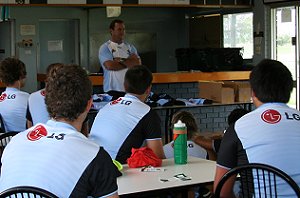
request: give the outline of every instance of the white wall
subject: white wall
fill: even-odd
[[[88,50],[87,42],[88,38],[87,33],[87,22],[86,24],[87,17],[87,13],[82,9],[77,8],[57,7],[27,7],[11,6],[10,9],[10,18],[15,19],[16,23],[16,41],[17,43],[25,39],[33,39],[33,46],[29,51],[23,48],[16,48],[16,56],[26,64],[27,74],[27,78],[26,85],[24,90],[30,92],[37,90],[37,81],[36,77],[38,64],[37,61],[37,45],[36,45],[39,40],[39,33],[38,35],[39,27],[39,19],[80,19],[80,45],[82,50],[81,53],[81,65],[87,65],[88,55]],[[35,25],[36,32],[35,35],[25,36],[20,35],[20,25]]]

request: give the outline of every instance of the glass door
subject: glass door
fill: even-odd
[[[297,38],[297,25],[298,27],[297,16],[298,16],[297,11],[298,9],[294,6],[292,7],[284,7],[276,8],[272,9],[272,17],[273,21],[272,30],[272,58],[281,62],[287,66],[291,72],[293,77],[294,82],[294,88],[290,100],[288,104],[292,107],[299,109],[299,97],[296,96],[299,95],[299,86],[297,86],[299,79],[298,68],[299,62],[298,64],[299,57],[297,54],[297,45],[298,47]]]

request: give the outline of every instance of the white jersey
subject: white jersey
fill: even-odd
[[[27,119],[31,121],[32,121],[33,125],[35,125],[38,123],[45,123],[50,119],[49,116],[45,102],[45,89],[43,89],[30,94],[28,101],[28,106]]]
[[[6,131],[24,131],[26,128],[26,113],[27,105],[29,94],[20,90],[16,88],[13,88],[7,87],[5,91],[1,93],[0,100],[0,114],[1,114],[3,118]]]
[[[134,46],[127,43],[123,43],[119,44],[111,41],[109,40],[100,47],[99,52],[99,59],[104,72],[104,77],[103,88],[104,92],[107,92],[111,90],[120,91],[125,91],[124,86],[124,81],[125,73],[129,69],[125,68],[121,70],[113,71],[115,70],[107,70],[104,65],[104,62],[111,60],[111,62],[115,58],[128,58],[131,54],[135,54],[138,55],[137,52],[136,48]]]
[[[217,166],[225,167],[229,169],[241,165],[251,163],[259,163],[268,164],[284,171],[294,179],[299,186],[300,184],[300,157],[299,153],[300,149],[300,112],[287,106],[286,104],[280,103],[265,103],[253,111],[245,115],[228,128],[222,139],[222,142],[219,150],[217,162]],[[279,194],[289,197],[290,190],[284,185],[279,185],[278,190]]]
[[[207,155],[207,151],[203,148],[198,145],[192,141],[188,140],[187,143],[187,150],[188,156],[192,156],[194,157],[206,159]],[[166,158],[173,158],[174,156],[174,151],[173,147],[174,141],[171,141],[171,142],[167,144],[163,147]]]
[[[130,157],[132,148],[140,148],[145,141],[150,140],[161,139],[160,119],[159,118],[155,111],[151,110],[150,107],[141,101],[136,97],[132,95],[126,94],[125,97],[121,97],[111,102],[100,109],[93,123],[89,138],[96,142],[108,152],[112,158],[117,160],[122,163],[126,163],[127,158]]]
[[[5,149],[1,160],[2,162],[0,182],[0,191],[17,186],[35,186],[49,191],[60,197],[69,197],[80,179],[87,168],[95,158],[100,149],[98,145],[89,140],[82,134],[78,132],[70,125],[65,123],[49,120],[46,125],[42,124],[37,125],[29,129],[14,136]],[[88,181],[83,181],[90,190],[95,191],[101,189],[101,182],[98,182],[95,189]],[[116,185],[106,192],[110,194],[116,192]],[[102,163],[106,163],[108,159],[112,165],[111,158],[102,157]],[[110,180],[114,181],[113,176],[108,173],[105,175],[110,176]],[[97,169],[92,176],[97,177]],[[101,179],[107,179],[103,173]],[[109,180],[105,180],[108,184],[112,186]],[[103,171],[114,171],[105,169]],[[89,189],[80,189],[84,191]],[[108,168],[112,169],[113,165]]]

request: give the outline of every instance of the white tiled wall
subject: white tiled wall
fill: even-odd
[[[156,0],[139,0],[139,4],[155,4],[156,2]]]
[[[103,4],[122,4],[123,3],[122,0],[103,0]]]
[[[174,4],[188,5],[190,4],[190,0],[174,0]]]

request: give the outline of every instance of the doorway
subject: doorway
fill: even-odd
[[[80,64],[79,55],[79,19],[44,19],[39,21],[39,37],[37,62],[38,64],[37,69],[38,73],[46,73],[46,69],[49,64],[55,63],[76,64]]]
[[[297,41],[297,37],[299,26],[299,9],[295,5],[290,7],[281,7],[272,9],[272,19],[273,23],[272,32],[272,58],[281,62],[288,67],[292,75],[294,82],[294,88],[289,101],[288,105],[294,108],[300,109],[299,101],[299,56],[297,48],[299,45],[299,41]]]
[[[0,60],[2,60],[8,57],[14,56],[16,55],[15,52],[16,52],[15,47],[15,22],[14,20],[10,20],[8,21],[4,21],[0,22]]]

